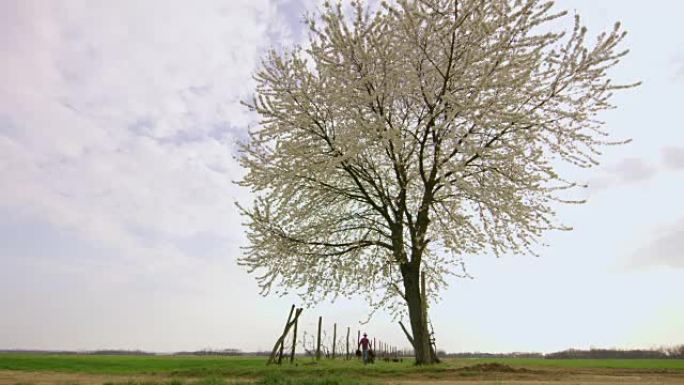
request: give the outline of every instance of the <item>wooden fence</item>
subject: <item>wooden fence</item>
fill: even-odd
[[[303,309],[292,305],[285,325],[270,354],[267,364],[282,364],[284,357],[286,346],[289,342],[289,362],[293,363],[297,354],[298,342],[304,351],[298,355],[310,356],[314,360],[329,359],[339,359],[350,360],[357,357],[357,351],[360,345],[361,331],[357,329],[357,341],[353,345],[351,339],[351,327],[347,326],[344,339],[338,339],[338,323],[332,323],[332,341],[325,341],[328,335],[324,327],[323,318],[319,316],[317,330],[314,337],[309,338],[305,331],[302,336],[298,336],[298,323]],[[413,356],[413,349],[402,348],[374,337],[370,343],[370,349],[375,353],[375,358],[387,361],[401,361],[403,357]]]

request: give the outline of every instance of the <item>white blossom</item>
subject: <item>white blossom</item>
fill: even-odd
[[[325,4],[318,17],[309,17],[310,45],[283,52],[270,51],[256,77],[258,86],[253,100],[245,103],[261,117],[260,125],[250,130],[250,140],[242,146],[241,164],[249,171],[240,184],[250,188],[255,198],[251,208],[241,208],[247,220],[249,244],[239,262],[256,274],[263,291],[293,290],[311,303],[334,296],[365,295],[374,307],[386,307],[396,314],[403,312],[405,282],[400,268],[412,264],[427,273],[429,296],[435,298],[447,275],[462,272],[462,256],[486,253],[534,253],[534,247],[546,230],[568,230],[554,219],[553,203],[563,201],[558,193],[579,186],[558,176],[552,165],[559,159],[583,168],[596,165],[600,147],[623,142],[610,141],[597,114],[609,108],[613,91],[637,85],[613,85],[606,72],[628,52],[617,47],[625,35],[619,24],[588,45],[587,32],[576,15],[573,29],[567,32],[539,32],[567,13],[554,11],[552,2],[535,0],[400,0],[371,11],[355,0],[353,16],[346,16],[341,5]]]

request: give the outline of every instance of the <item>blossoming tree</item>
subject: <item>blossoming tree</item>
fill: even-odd
[[[250,140],[242,146],[240,161],[248,172],[240,183],[254,193],[253,205],[240,207],[247,220],[249,244],[239,262],[255,274],[265,293],[295,291],[310,302],[337,296],[365,295],[373,309],[384,308],[400,318],[408,315],[411,331],[405,330],[414,348],[418,365],[435,362],[428,331],[427,305],[445,284],[447,275],[464,273],[462,256],[483,253],[531,253],[544,231],[569,229],[554,220],[553,203],[563,201],[558,192],[578,186],[554,173],[554,165],[563,160],[583,168],[595,165],[599,146],[622,143],[608,140],[596,113],[613,107],[609,101],[612,91],[636,85],[613,85],[605,72],[627,53],[617,48],[624,35],[618,23],[589,46],[578,16],[569,32],[555,31],[566,12],[555,12],[551,1],[534,0],[398,0],[371,11],[357,1],[350,8],[326,3],[318,16],[307,18],[311,36],[306,47],[295,47],[285,52],[271,51],[257,74],[255,98],[246,104],[262,118],[259,126],[250,130]]]

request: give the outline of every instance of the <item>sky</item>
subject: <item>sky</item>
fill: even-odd
[[[301,13],[315,9],[315,2],[299,0],[238,0],[189,2],[175,1],[62,1],[0,0],[0,349],[135,349],[164,352],[187,350],[236,348],[248,351],[269,349],[276,340],[295,297],[261,297],[254,278],[235,263],[246,238],[234,202],[250,199],[248,193],[232,183],[244,174],[236,162],[236,143],[258,119],[238,103],[254,89],[251,78],[265,49],[304,42]],[[565,176],[591,185],[577,195],[589,203],[559,207],[558,216],[575,231],[547,234],[541,256],[465,256],[471,279],[450,278],[450,286],[430,309],[439,348],[452,352],[552,351],[590,347],[647,348],[684,343],[684,124],[680,118],[684,86],[684,35],[673,32],[684,13],[684,3],[670,0],[639,1],[611,0],[559,0],[556,7],[580,14],[593,36],[620,20],[629,34],[622,45],[632,51],[610,75],[619,82],[644,81],[641,87],[616,94],[617,108],[601,115],[615,139],[632,138],[630,145],[606,148],[600,166],[586,171],[563,167]],[[329,334],[333,322],[401,347],[407,345],[397,324],[383,312],[361,326],[369,310],[360,299],[324,303],[304,310],[300,329],[311,334],[320,315]]]

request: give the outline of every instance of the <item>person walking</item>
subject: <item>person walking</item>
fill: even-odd
[[[364,333],[362,338],[359,342],[359,347],[361,348],[362,352],[363,363],[366,364],[369,362],[369,354],[370,342],[368,338],[366,333]]]

